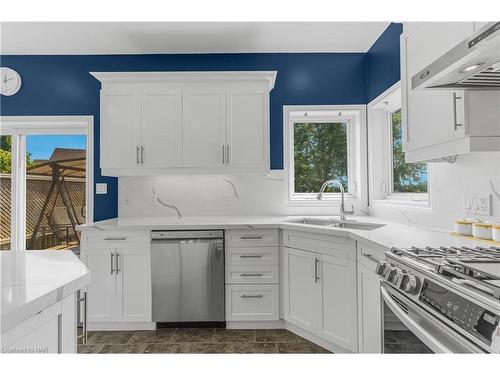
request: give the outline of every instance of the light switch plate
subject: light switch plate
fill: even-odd
[[[491,200],[490,194],[478,193],[472,194],[464,194],[464,210],[466,214],[480,215],[491,216],[491,204],[490,200]]]
[[[107,194],[107,183],[96,183],[95,186],[95,194]]]

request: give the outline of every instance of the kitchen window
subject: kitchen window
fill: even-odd
[[[403,141],[404,131],[401,104],[401,91],[399,82],[368,105],[368,155],[370,195],[374,206],[381,205],[399,206],[407,208],[422,209],[431,209],[429,195],[430,191],[431,169],[427,163],[406,163],[403,148]]]
[[[327,186],[321,202],[316,199],[317,194],[325,181],[333,179],[338,180],[342,183],[346,194],[346,199],[356,199],[359,195],[360,168],[358,164],[361,159],[358,154],[360,150],[360,127],[362,116],[360,106],[348,106],[344,107],[334,106],[286,106],[284,114],[285,124],[285,174],[287,175],[286,194],[288,204],[309,205],[339,204],[340,192],[337,187]]]
[[[413,199],[417,201],[417,195],[421,194],[421,200],[426,200],[426,195],[428,191],[428,172],[426,163],[406,163],[404,153],[402,147],[402,136],[401,109],[399,108],[396,110],[388,113],[388,117],[390,129],[392,150],[391,151],[391,165],[392,169],[391,190],[391,194],[414,194]]]

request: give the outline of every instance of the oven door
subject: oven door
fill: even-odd
[[[485,353],[462,336],[451,327],[447,325],[420,307],[401,293],[382,281],[381,289],[381,293],[384,303],[384,327],[383,331],[384,335],[384,353]]]

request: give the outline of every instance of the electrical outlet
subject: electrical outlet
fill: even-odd
[[[466,214],[470,214],[490,216],[491,215],[491,211],[490,194],[476,193],[472,194],[464,194],[464,210]]]

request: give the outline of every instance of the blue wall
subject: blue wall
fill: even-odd
[[[99,166],[99,94],[100,84],[87,72],[94,71],[179,71],[278,70],[275,88],[271,93],[271,169],[283,169],[283,159],[282,106],[296,104],[366,104],[366,86],[365,53],[335,53],[333,54],[233,54],[129,55],[67,56],[1,56],[0,64],[14,69],[21,75],[23,84],[19,93],[10,97],[1,96],[0,115],[93,115],[95,123],[94,136],[94,158],[95,182],[108,182],[108,195],[95,195],[94,208],[94,220],[101,220],[117,216],[117,179],[101,176]]]
[[[400,35],[402,32],[402,23],[391,23],[388,27],[376,41],[368,51],[366,63],[367,73],[367,104],[394,84],[400,80]]]
[[[15,69],[22,77],[22,89],[12,97],[0,97],[0,115],[94,115],[94,182],[108,182],[108,195],[95,195],[94,206],[94,221],[117,217],[117,179],[101,176],[99,165],[99,82],[89,75],[89,71],[229,71],[278,70],[275,88],[271,93],[271,169],[283,169],[283,138],[282,105],[335,104],[365,104],[379,93],[399,80],[399,26],[392,23],[367,53],[241,54],[187,54],[153,55],[31,56],[0,56],[0,65]]]

